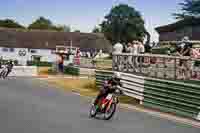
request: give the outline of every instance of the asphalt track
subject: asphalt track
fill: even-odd
[[[105,121],[97,119],[92,119],[88,118],[88,113],[89,105],[87,101],[79,96],[71,93],[64,93],[55,89],[54,87],[50,87],[44,84],[39,82],[39,80],[28,78],[10,78],[12,79],[0,80],[0,132],[5,133],[200,133],[200,129],[193,127],[177,123],[167,120],[159,118],[154,117],[150,115],[144,113],[122,109],[119,109],[114,118],[109,121]]]

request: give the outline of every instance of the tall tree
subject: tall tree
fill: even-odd
[[[102,31],[108,40],[110,40],[112,44],[116,43],[117,42],[128,42],[133,40],[134,39],[144,40],[143,39],[147,33],[144,25],[144,21],[139,11],[137,11],[132,7],[129,6],[125,4],[121,4],[112,8],[109,14],[105,16],[105,20],[100,24]]]
[[[25,27],[11,19],[7,19],[3,20],[0,20],[0,27],[13,28],[23,28],[24,30]]]
[[[56,26],[53,26],[52,29],[57,31],[64,32],[70,32],[71,30],[72,29],[68,26],[64,25],[60,25]]]
[[[92,33],[100,33],[101,31],[102,30],[98,27],[96,25],[92,31]]]
[[[54,29],[55,28],[50,20],[43,17],[41,17],[34,22],[28,26],[28,29],[42,29],[40,30],[45,29]]]
[[[173,14],[177,19],[184,19],[188,18],[199,17],[200,15],[200,0],[185,0],[181,3],[178,4],[181,6],[181,13],[177,13]]]
[[[71,27],[69,26],[64,25],[63,27],[63,31],[66,32],[71,32]]]
[[[74,30],[74,32],[80,32],[80,30]]]

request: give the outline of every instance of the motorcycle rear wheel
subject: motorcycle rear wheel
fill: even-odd
[[[110,120],[112,118],[116,111],[116,105],[117,107],[116,103],[112,103],[108,111],[106,113],[105,111],[104,118],[106,120]]]

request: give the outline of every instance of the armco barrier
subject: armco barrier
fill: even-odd
[[[176,114],[180,116],[183,116],[196,119],[196,120],[200,120],[200,86],[196,84],[186,83],[182,82],[178,82],[167,80],[163,80],[138,76],[131,74],[121,73],[121,82],[123,83],[123,87],[122,90],[124,90],[125,94],[134,98],[139,99],[144,106],[152,108],[158,109],[164,112],[168,112]],[[111,71],[106,71],[96,70],[96,84],[100,87],[105,79],[109,78],[114,73]]]
[[[153,108],[156,108],[161,110],[165,112],[170,112],[175,113],[179,115],[188,117],[200,120],[198,117],[200,110],[200,86],[194,84],[190,84],[182,82],[178,82],[166,80],[162,80],[150,78],[145,78],[144,89],[144,96],[143,105]]]
[[[36,66],[14,66],[12,72],[8,75],[11,76],[29,76],[27,77],[37,76],[38,75],[38,71]]]

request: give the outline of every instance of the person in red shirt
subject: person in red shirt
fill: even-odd
[[[64,66],[63,68],[64,59],[62,55],[59,55],[60,59],[59,57],[59,62],[58,63],[60,72],[63,72]]]

